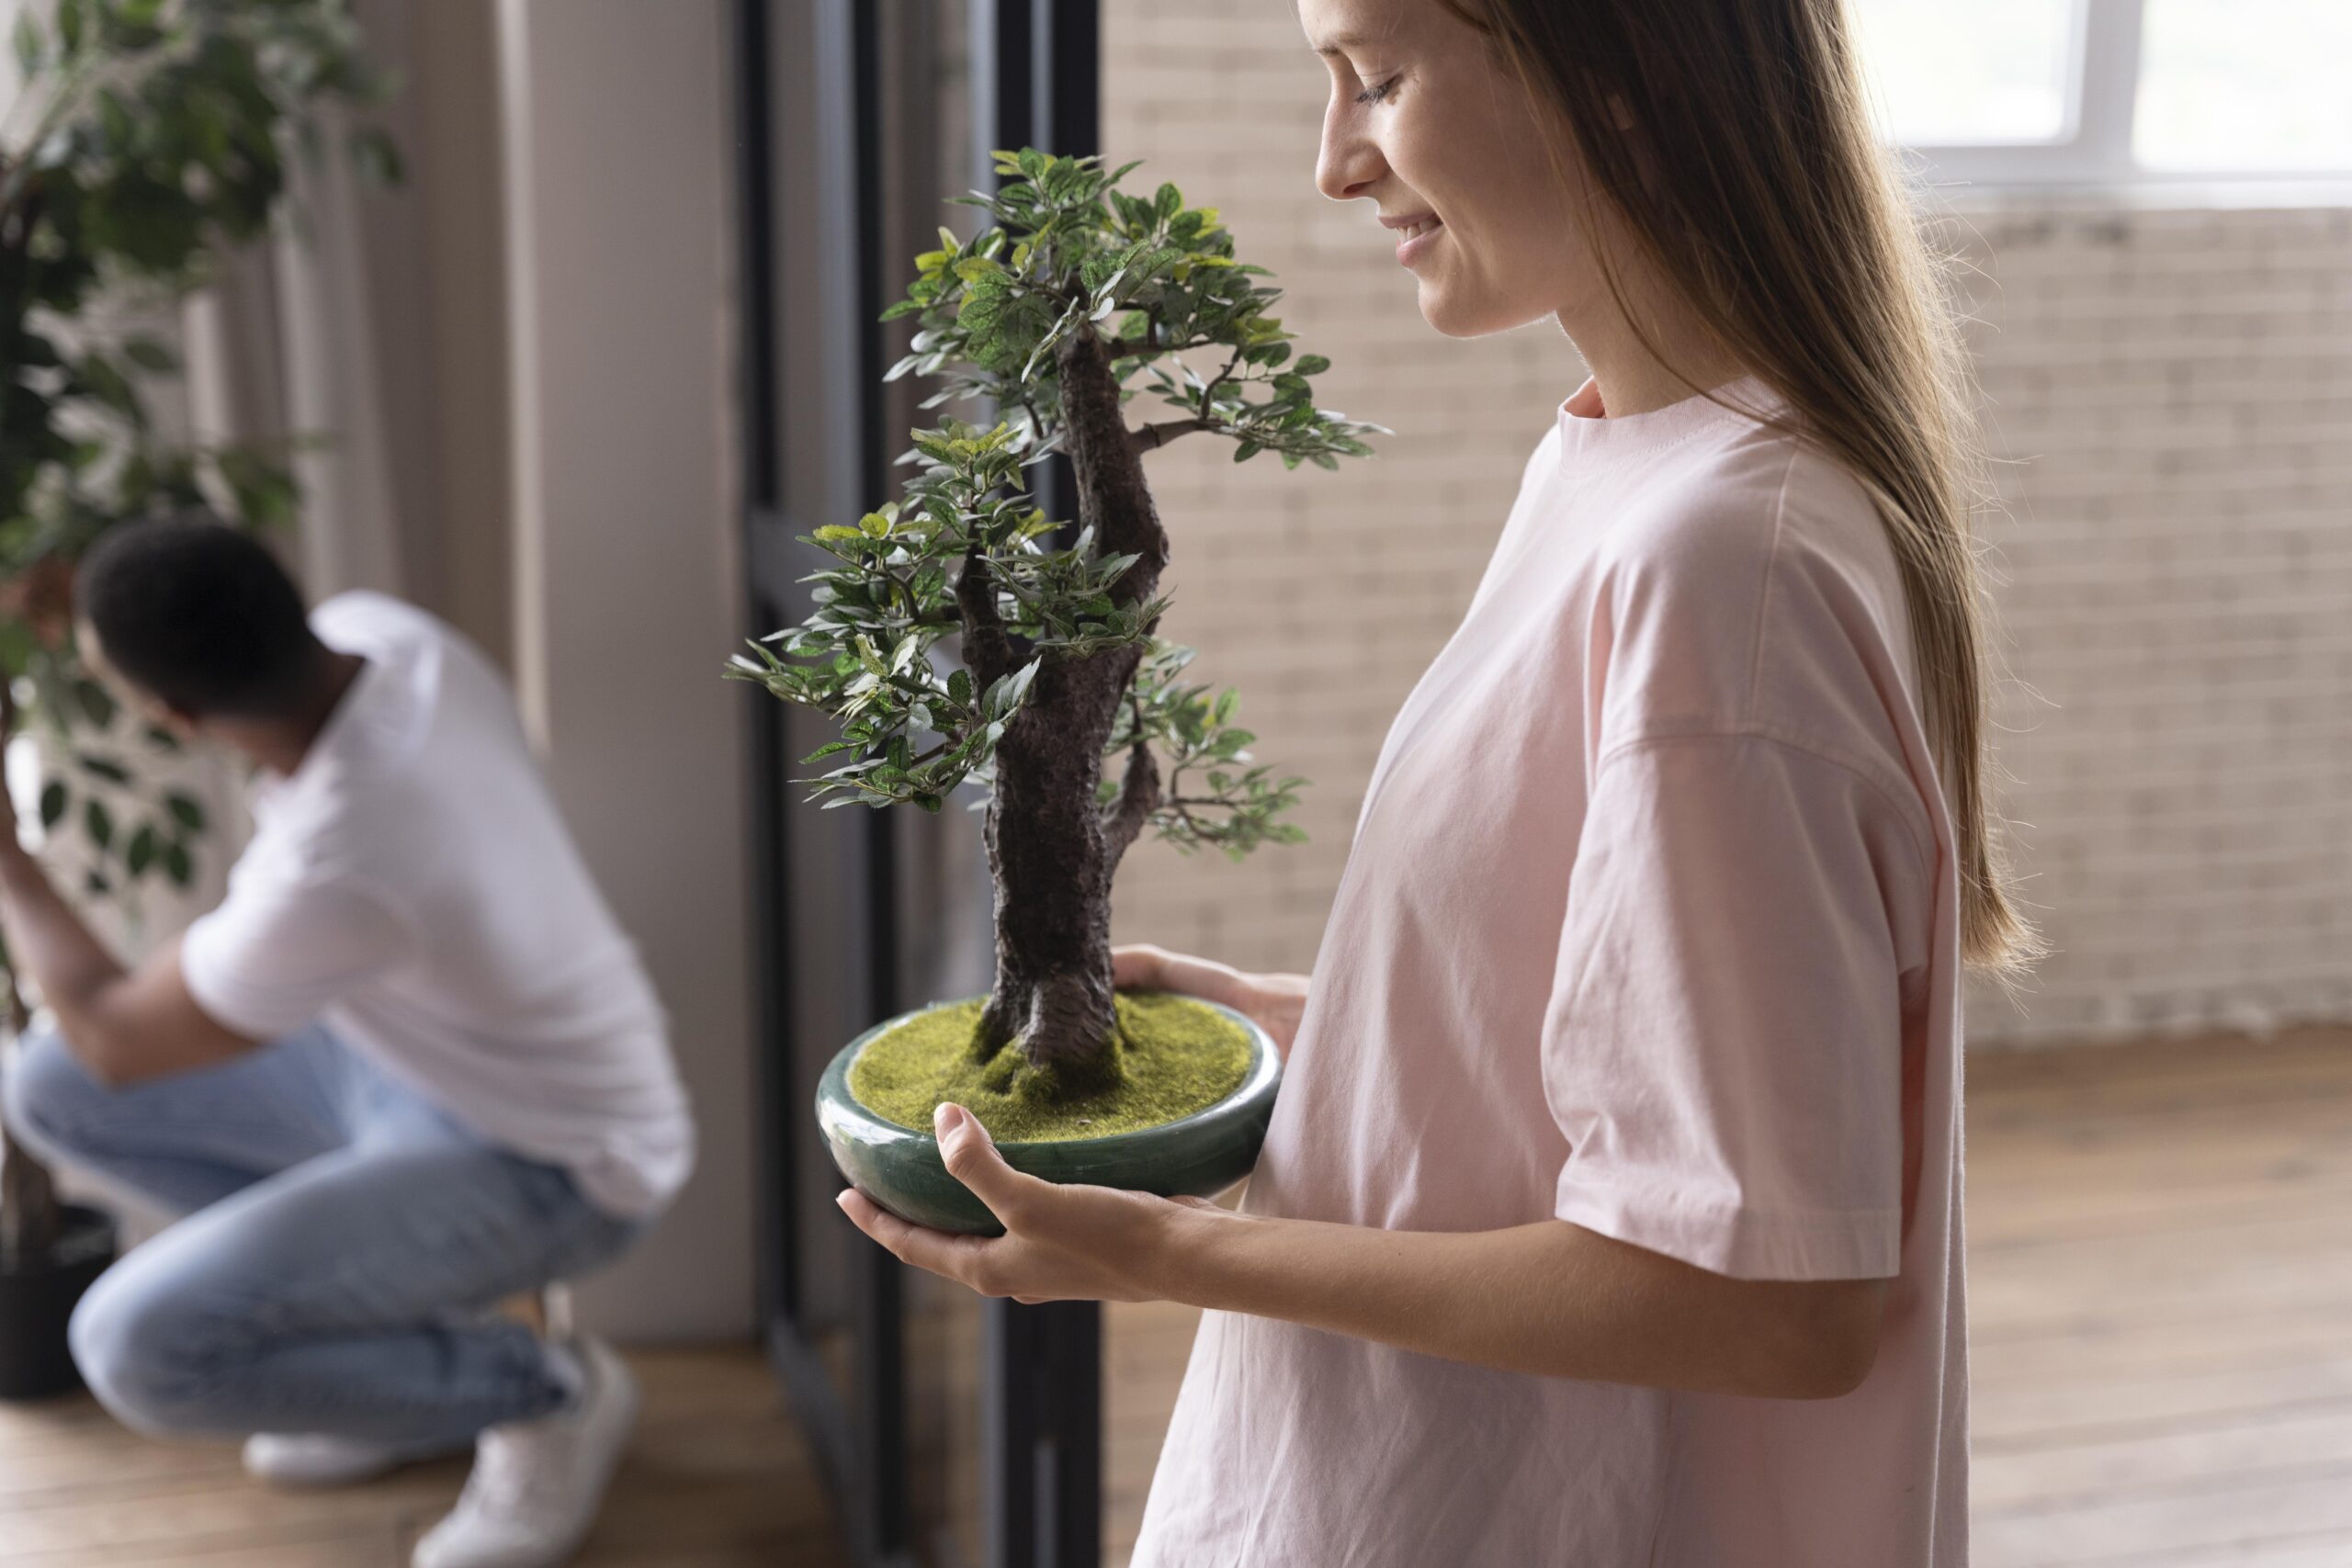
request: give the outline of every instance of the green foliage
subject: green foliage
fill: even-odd
[[[13,42],[24,85],[0,129],[0,573],[13,578],[46,558],[71,558],[115,521],[207,501],[251,524],[272,525],[291,516],[295,491],[280,453],[256,447],[198,448],[164,442],[149,420],[140,384],[179,368],[171,349],[149,337],[107,331],[94,305],[164,301],[201,282],[213,254],[263,234],[285,193],[288,150],[317,143],[316,107],[332,99],[358,106],[382,97],[390,82],[366,63],[345,0],[58,0],[48,26],[30,8],[19,15]],[[352,131],[349,151],[364,169],[392,175],[398,160],[379,130]]]
[[[816,609],[803,623],[752,643],[726,672],[840,720],[842,735],[803,761],[839,760],[809,785],[827,806],[911,804],[936,812],[959,784],[991,784],[996,751],[1045,668],[1131,649],[1136,671],[1109,742],[1099,806],[1107,818],[1120,803],[1123,757],[1142,747],[1165,759],[1162,798],[1148,823],[1182,851],[1215,847],[1238,859],[1262,841],[1297,842],[1301,830],[1279,819],[1305,783],[1250,763],[1250,733],[1231,724],[1236,696],[1179,680],[1194,652],[1154,635],[1169,598],[1114,592],[1136,557],[1102,552],[1091,525],[1072,538],[1030,502],[1023,471],[1066,441],[1056,348],[1074,332],[1102,336],[1123,402],[1152,391],[1181,416],[1128,432],[1139,452],[1194,432],[1232,440],[1237,462],[1271,450],[1289,468],[1372,454],[1361,437],[1384,429],[1314,405],[1311,378],[1330,367],[1322,355],[1292,355],[1265,268],[1240,263],[1214,208],[1189,208],[1173,184],[1143,197],[1118,188],[1134,162],[1106,174],[1094,157],[1062,158],[1030,148],[994,154],[1002,187],[953,199],[984,209],[995,221],[967,242],[942,227],[939,248],[915,257],[916,279],[881,319],[916,318],[910,350],[886,375],[938,378],[925,408],[967,396],[987,397],[1003,416],[988,430],[949,417],[938,429],[918,429],[899,462],[918,467],[900,501],[803,537],[830,559],[809,576]],[[999,624],[1013,656],[1009,671],[982,691],[941,641]],[[1224,362],[1205,378],[1183,356],[1221,350]]]
[[[983,209],[997,221],[965,243],[942,227],[941,248],[916,256],[917,278],[881,318],[919,317],[910,353],[885,376],[938,375],[941,385],[923,408],[973,394],[990,399],[1012,423],[1014,449],[1030,458],[1056,449],[1060,409],[1051,350],[1082,321],[1092,323],[1120,346],[1112,369],[1130,398],[1143,390],[1126,384],[1139,375],[1184,419],[1175,423],[1234,440],[1237,462],[1271,449],[1292,468],[1303,460],[1336,469],[1339,457],[1371,455],[1361,436],[1387,431],[1313,405],[1311,378],[1330,367],[1322,355],[1305,355],[1286,370],[1292,335],[1267,310],[1281,295],[1266,268],[1239,262],[1216,208],[1187,208],[1176,186],[1164,183],[1148,198],[1117,188],[1137,160],[1104,174],[1096,157],[1061,158],[1030,148],[993,154],[1000,173],[1011,176],[1000,190],[949,199]],[[1224,365],[1205,378],[1182,357],[1204,348],[1227,350]]]
[[[1296,777],[1274,778],[1268,765],[1249,766],[1254,733],[1231,724],[1238,700],[1236,691],[1179,682],[1178,677],[1195,656],[1193,649],[1157,640],[1138,671],[1130,703],[1107,748],[1114,755],[1139,742],[1154,745],[1168,760],[1162,804],[1153,819],[1161,839],[1186,854],[1202,848],[1216,848],[1237,862],[1262,842],[1296,843],[1306,840],[1303,829],[1277,818],[1297,803],[1296,792],[1309,781]],[[1117,781],[1105,778],[1099,801],[1106,806],[1117,796]]]
[[[198,446],[170,441],[148,416],[145,384],[180,370],[170,346],[112,320],[167,304],[203,281],[217,253],[262,236],[283,204],[290,158],[320,151],[319,109],[334,102],[358,107],[383,98],[391,82],[366,62],[347,0],[62,0],[20,13],[11,40],[23,86],[0,123],[0,681],[50,732],[65,772],[43,784],[40,817],[48,829],[76,826],[91,858],[87,891],[119,897],[153,874],[188,886],[204,812],[188,797],[150,798],[124,749],[175,750],[172,737],[125,714],[82,669],[66,631],[71,565],[100,533],[127,520],[202,503],[250,526],[280,526],[294,518],[298,495],[283,446]],[[342,151],[371,177],[397,178],[398,155],[379,129],[351,130]]]

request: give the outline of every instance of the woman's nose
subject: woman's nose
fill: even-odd
[[[1329,199],[1344,201],[1366,196],[1385,167],[1375,146],[1345,122],[1345,117],[1336,112],[1326,123],[1326,132],[1318,157],[1317,182],[1318,190]]]

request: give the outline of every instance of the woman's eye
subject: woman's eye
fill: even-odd
[[[1354,101],[1361,103],[1372,103],[1383,101],[1398,78],[1393,76],[1374,85],[1369,87],[1357,95]]]

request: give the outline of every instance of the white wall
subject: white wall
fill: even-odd
[[[371,306],[400,369],[384,385],[406,516],[425,563],[410,592],[460,626],[510,669],[569,823],[661,988],[701,1127],[697,1174],[667,1221],[629,1259],[582,1290],[582,1319],[633,1341],[739,1336],[752,1325],[751,1046],[741,690],[718,678],[740,625],[733,500],[729,87],[720,0],[500,0],[496,7],[439,0],[361,0],[375,51],[402,66],[403,98],[391,114],[410,166],[405,188],[373,199],[367,219],[379,230],[414,223],[422,239],[372,249]],[[0,107],[15,97],[13,63],[0,48]],[[21,2],[0,0],[0,34]]]
[[[515,649],[521,694],[571,825],[662,989],[700,1122],[704,1153],[696,1177],[669,1220],[626,1264],[582,1294],[582,1315],[628,1338],[703,1337],[747,1331],[752,1319],[749,1005],[741,690],[718,678],[740,623],[730,455],[729,146],[719,0],[502,0],[498,15],[503,94],[516,571]]]

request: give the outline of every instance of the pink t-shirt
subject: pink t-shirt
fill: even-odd
[[[1704,1394],[1482,1369],[1271,1319],[1205,1314],[1147,1506],[1134,1568],[1965,1568],[1967,1446],[1961,1168],[1959,906],[1951,821],[1921,718],[1903,591],[1886,532],[1860,486],[1821,454],[1707,399],[1605,419],[1590,382],[1566,401],[1526,467],[1519,497],[1463,622],[1398,712],[1370,782],[1247,1212],[1399,1229],[1476,1232],[1556,1217],[1731,1277],[1780,1280],[1893,1277],[1878,1359],[1861,1388],[1826,1402]],[[1716,392],[1760,413],[1785,406],[1751,378]]]

